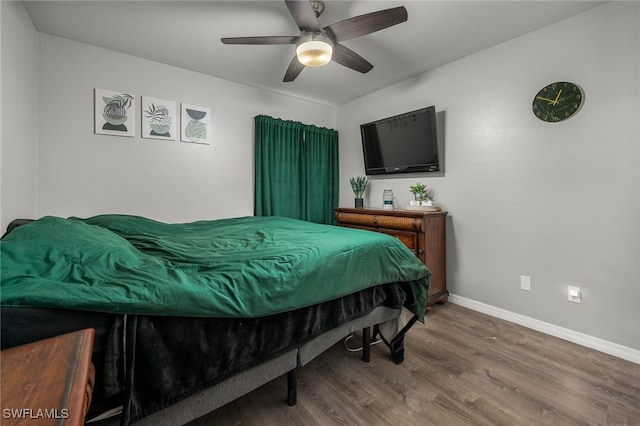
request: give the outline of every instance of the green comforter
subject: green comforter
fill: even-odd
[[[8,306],[49,307],[133,314],[213,317],[260,317],[311,305],[350,294],[374,285],[399,281],[411,283],[419,307],[425,307],[430,272],[399,240],[383,234],[276,217],[247,217],[179,224],[167,224],[136,216],[104,215],[87,219],[46,217],[15,229],[1,241],[1,305]],[[421,308],[418,314],[421,321],[424,313]]]

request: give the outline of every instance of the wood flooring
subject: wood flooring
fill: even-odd
[[[640,425],[640,365],[627,361],[449,303],[435,306],[428,314],[424,325],[417,323],[405,337],[405,360],[400,366],[393,363],[384,344],[373,346],[369,363],[361,362],[359,353],[347,351],[341,341],[298,371],[298,403],[290,408],[286,403],[286,377],[281,377],[208,415],[191,422],[189,426],[228,425],[553,425]]]

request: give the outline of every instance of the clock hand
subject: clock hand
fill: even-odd
[[[557,95],[554,101],[553,100],[553,105],[555,105],[559,102],[558,101],[563,89],[560,89],[560,90]]]
[[[548,101],[550,103],[554,103],[555,101],[550,99],[538,96],[536,98],[541,100]]]

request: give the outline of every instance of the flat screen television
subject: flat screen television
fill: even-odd
[[[431,106],[417,110],[360,125],[366,175],[425,172],[436,172],[440,170],[439,165],[435,107]]]

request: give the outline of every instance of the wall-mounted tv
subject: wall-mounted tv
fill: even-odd
[[[369,175],[424,172],[436,172],[440,170],[439,166],[435,106],[428,107],[360,125],[365,167],[365,173]]]

